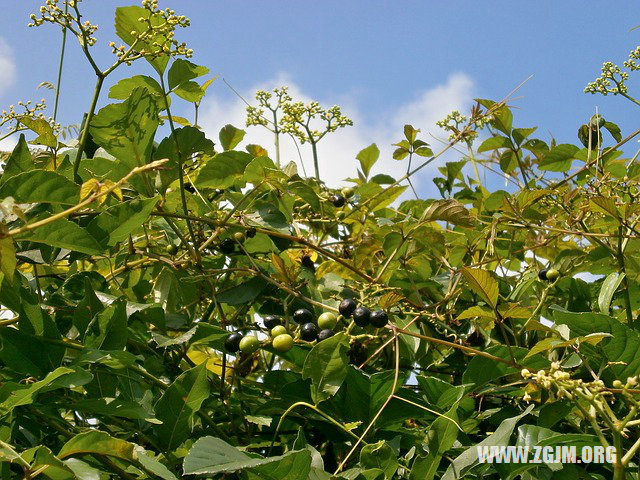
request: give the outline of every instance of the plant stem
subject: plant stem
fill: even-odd
[[[89,136],[89,126],[93,118],[96,106],[105,77],[101,74],[97,75],[97,79],[92,100],[90,106],[83,128],[79,144],[78,145],[78,149],[74,163],[73,168],[74,181],[78,184],[82,184],[82,180],[78,173],[80,164],[85,146]]]
[[[310,142],[312,146],[312,150],[313,156],[315,175],[316,179],[320,180],[319,169],[318,158],[316,142],[312,140]]]
[[[630,298],[629,285],[626,270],[624,256],[624,250],[622,234],[622,226],[620,226],[618,231],[619,231],[618,243],[617,248],[617,252],[616,256],[621,274],[624,275],[622,282],[624,287],[624,293],[625,309],[628,325],[631,328],[633,328],[633,316],[631,302]]]
[[[56,85],[56,88],[54,104],[53,116],[54,124],[56,121],[59,102],[59,98],[61,81],[62,76],[64,55],[65,55],[66,43],[67,29],[62,27],[62,42],[59,63]],[[65,3],[65,16],[68,11],[68,5],[69,4]]]
[[[274,139],[276,158],[276,165],[279,169],[281,165],[280,160],[280,149],[279,134],[280,132],[278,127],[276,110],[272,110],[274,119],[273,121],[274,123]]]
[[[175,145],[178,161],[178,176],[180,188],[180,193],[183,210],[185,215],[188,216],[189,214],[184,185],[183,158],[180,148],[168,101],[168,93],[166,92],[165,83],[163,75],[160,75],[160,81],[163,93],[163,97],[168,118],[172,137]],[[198,245],[197,240],[190,220],[186,217],[186,221],[189,232],[194,248],[189,250],[194,253],[194,261],[199,264]]]

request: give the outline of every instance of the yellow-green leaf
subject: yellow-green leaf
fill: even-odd
[[[0,270],[10,282],[12,282],[14,273],[16,269],[17,263],[15,247],[12,237],[5,237],[0,240]]]
[[[491,276],[489,272],[485,270],[477,268],[471,269],[472,268],[463,267],[461,272],[472,290],[483,298],[492,308],[496,308],[499,292],[497,280]]]
[[[439,200],[431,203],[424,212],[421,219],[421,222],[444,221],[461,226],[474,226],[474,218],[466,208],[462,204],[455,200]]]

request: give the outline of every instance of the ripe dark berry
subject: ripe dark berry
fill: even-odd
[[[335,335],[334,331],[330,329],[323,329],[325,330],[321,330],[318,334],[318,341],[322,341],[327,339]]]
[[[293,314],[293,321],[299,324],[303,324],[308,323],[313,321],[313,315],[308,309],[303,308],[296,310]]]
[[[264,317],[264,323],[265,327],[269,330],[273,329],[274,327],[282,324],[282,322],[280,318],[276,316],[272,315],[268,315]]]
[[[347,298],[341,301],[338,308],[341,315],[342,315],[346,318],[349,318],[357,307],[357,303],[353,299]]]
[[[315,341],[318,337],[318,329],[314,323],[306,323],[301,326],[300,335],[301,338],[306,341]]]
[[[301,260],[301,264],[305,267],[315,271],[315,265],[313,261],[309,256],[305,255],[306,256],[303,256]]]
[[[226,339],[224,343],[224,347],[227,352],[232,353],[236,353],[239,349],[240,342],[243,338],[243,335],[238,332],[232,332]]]
[[[353,313],[353,317],[354,321],[358,326],[362,327],[369,326],[371,313],[370,310],[365,307],[359,306],[361,307],[356,308]]]
[[[235,250],[235,245],[234,241],[230,238],[227,238],[220,243],[219,248],[219,249],[222,253],[227,255],[233,253]]]
[[[255,227],[251,227],[246,230],[245,234],[247,238],[254,238],[257,232]]]
[[[342,195],[338,194],[333,194],[329,199],[332,204],[337,208],[339,208],[345,205],[345,199]]]
[[[387,313],[383,310],[376,310],[370,313],[370,321],[371,325],[377,328],[384,327],[388,322],[388,317]]]
[[[178,246],[174,244],[170,244],[167,248],[167,253],[172,256],[177,254],[179,250]]]
[[[547,279],[547,273],[548,269],[543,269],[538,272],[538,278],[543,281],[546,281]]]

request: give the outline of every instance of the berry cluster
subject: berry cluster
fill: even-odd
[[[383,310],[377,310],[371,311],[367,308],[356,303],[353,299],[345,298],[339,304],[339,316],[331,312],[324,312],[315,319],[313,313],[304,307],[293,312],[292,317],[293,322],[300,326],[295,328],[297,333],[287,329],[280,317],[269,315],[264,318],[264,324],[270,335],[270,343],[276,351],[284,353],[288,351],[293,347],[295,340],[300,340],[305,342],[322,341],[335,335],[335,330],[340,320],[352,318],[355,324],[360,327],[372,326],[378,328],[384,327],[388,322],[388,314]],[[258,338],[252,334],[244,336],[239,332],[233,332],[226,338],[224,346],[226,351],[230,353],[242,352],[248,354],[255,353],[262,345]]]

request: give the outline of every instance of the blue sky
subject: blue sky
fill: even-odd
[[[343,159],[352,160],[358,150],[376,141],[386,156],[389,142],[400,140],[402,123],[408,122],[442,137],[432,124],[452,108],[468,109],[474,97],[500,99],[530,75],[534,75],[514,98],[516,125],[541,127],[537,136],[547,140],[553,135],[561,142],[575,142],[577,128],[598,108],[605,118],[621,125],[624,134],[632,131],[636,108],[621,98],[584,95],[584,85],[598,76],[603,60],[621,64],[630,50],[640,43],[640,30],[629,31],[640,22],[640,3],[541,0],[534,2],[494,1],[406,1],[324,0],[320,2],[294,0],[229,2],[200,0],[160,1],[161,6],[169,6],[190,17],[193,26],[176,34],[197,52],[193,61],[207,66],[248,98],[259,85],[268,87],[287,82],[295,94],[331,105],[337,102],[357,122],[354,128],[337,133],[320,151],[327,157],[325,171],[337,178],[355,173],[355,163],[345,172]],[[42,80],[55,82],[60,40],[59,29],[48,25],[35,29],[26,28],[29,13],[37,10],[41,2],[28,0],[4,0],[0,26],[0,105],[51,96],[49,91],[35,89]],[[61,91],[61,122],[77,123],[88,106],[94,81],[74,39],[70,39]],[[221,80],[216,81],[203,105],[203,124],[214,138],[218,127],[230,122],[242,126],[242,109],[236,97]],[[96,51],[104,66],[112,60],[107,44],[113,38],[113,8],[130,2],[103,0],[83,0],[85,15],[101,27]],[[111,80],[151,70],[141,62],[136,66],[119,70]],[[381,160],[381,168],[397,170],[399,165]],[[260,141],[269,140],[254,128],[248,132]],[[185,106],[176,114],[186,114],[191,111]],[[100,106],[109,101],[104,94]]]

